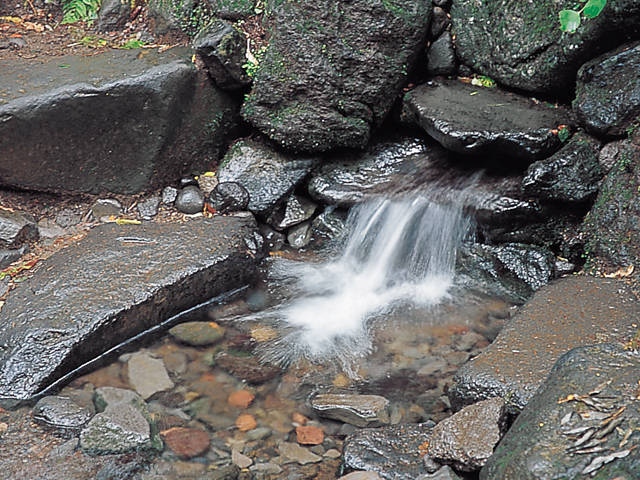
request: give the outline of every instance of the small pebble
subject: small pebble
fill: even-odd
[[[180,458],[187,459],[199,456],[205,453],[210,448],[210,437],[206,431],[199,429],[183,427],[173,427],[160,433],[168,447]]]
[[[239,408],[244,409],[248,408],[256,396],[251,392],[247,390],[237,390],[230,394],[227,401],[229,405],[235,407]]]
[[[324,433],[322,429],[318,427],[314,426],[298,426],[296,429],[296,439],[299,444],[306,445],[320,445],[324,440]]]
[[[175,205],[176,209],[185,214],[194,214],[202,212],[204,205],[204,193],[195,185],[189,185],[180,190],[175,201]]]
[[[236,427],[242,432],[246,432],[253,429],[257,427],[257,421],[252,415],[248,414],[242,414],[237,417],[235,423]]]
[[[166,186],[162,191],[162,195],[161,200],[163,204],[168,205],[173,205],[176,199],[178,194],[178,190],[174,187]]]

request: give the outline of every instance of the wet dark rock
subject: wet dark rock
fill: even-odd
[[[95,412],[79,405],[70,398],[61,396],[47,396],[39,400],[34,407],[32,414],[35,421],[48,427],[55,428],[66,434],[77,434],[91,418]]]
[[[158,210],[162,199],[158,196],[152,196],[138,202],[137,207],[138,212],[141,217],[146,220],[150,220],[158,214]]]
[[[135,335],[188,308],[247,283],[255,273],[255,265],[262,253],[247,251],[245,238],[254,232],[255,224],[252,218],[217,217],[180,223],[129,225],[105,224],[91,230],[85,238],[41,262],[41,268],[11,292],[0,314],[0,343],[5,346],[0,356],[0,396],[5,403],[28,399],[72,370]]]
[[[438,6],[434,6],[432,16],[430,27],[430,37],[433,39],[437,39],[447,29],[451,22],[447,12],[443,8]]]
[[[517,0],[502,0],[480,3],[474,0],[454,1],[451,8],[453,32],[456,36],[456,51],[462,62],[474,70],[510,87],[531,92],[565,96],[572,90],[577,70],[585,61],[622,43],[628,39],[640,37],[640,7],[635,0],[609,0],[603,13],[596,18],[585,20],[574,34],[563,33],[558,26],[558,13],[561,8],[573,8],[571,2],[562,2],[561,6],[551,1],[524,3]]]
[[[3,185],[34,190],[100,193],[138,193],[178,179],[181,175],[217,161],[228,134],[236,125],[238,114],[236,101],[223,92],[216,89],[191,61],[192,51],[185,48],[172,48],[160,54],[151,49],[138,59],[138,51],[112,49],[98,55],[58,57],[26,63],[22,58],[4,61],[0,77],[0,84],[4,85],[0,116],[3,120],[0,126],[0,178]]]
[[[346,213],[344,212],[337,211],[332,207],[327,207],[323,212],[313,219],[312,224],[312,236],[317,239],[319,238],[331,240],[340,238],[342,236],[346,233]]]
[[[268,223],[276,229],[281,231],[293,226],[301,223],[311,218],[317,209],[317,205],[307,198],[293,194],[278,208],[275,209],[268,219]]]
[[[196,51],[205,64],[211,77],[220,88],[228,90],[235,90],[243,88],[251,83],[251,79],[242,66],[247,62],[246,55],[247,41],[244,35],[230,23],[223,20],[214,20],[201,31],[192,42]]]
[[[0,247],[4,247],[12,249],[16,249],[28,242],[37,240],[39,237],[38,228],[34,218],[29,214],[25,212],[4,210],[0,208]]]
[[[365,199],[367,195],[393,190],[393,181],[403,174],[407,177],[418,176],[428,166],[445,154],[442,150],[432,148],[421,139],[409,138],[395,141],[377,143],[369,147],[365,152],[355,155],[351,153],[334,155],[313,173],[309,182],[309,194],[316,200],[323,203],[351,206]]]
[[[416,478],[416,480],[462,480],[449,466],[444,466],[436,471],[435,473],[429,474],[423,474]]]
[[[427,52],[427,70],[428,74],[433,76],[444,75],[451,75],[455,73],[456,69],[456,58],[452,38],[450,32],[444,32],[439,38],[432,43]]]
[[[89,422],[80,435],[80,447],[86,453],[92,455],[118,454],[136,451],[158,451],[162,449],[162,442],[158,434],[154,433],[148,420],[149,414],[146,404],[135,392],[111,387],[103,387],[96,390],[96,405],[99,411]]]
[[[169,187],[165,187],[162,191],[162,203],[166,205],[172,205],[175,201],[177,197],[178,193],[178,189],[177,188],[168,186]]]
[[[420,446],[428,443],[433,426],[432,422],[421,424],[409,424],[383,427],[374,429],[370,428],[361,430],[347,437],[344,444],[343,453],[343,465],[348,470],[364,470],[377,472],[382,478],[389,480],[414,480],[420,475],[428,472],[424,468]]]
[[[458,470],[469,472],[479,470],[488,460],[501,438],[506,426],[506,416],[505,403],[502,398],[497,397],[476,403],[468,406],[436,425],[431,434],[428,451],[428,455],[439,463],[450,464]]]
[[[281,250],[284,245],[286,240],[286,236],[282,233],[275,230],[266,225],[260,225],[260,231],[265,241],[265,243],[269,251],[277,251]]]
[[[208,0],[208,4],[214,14],[218,17],[229,20],[235,21],[255,14],[255,8],[256,0]]]
[[[97,31],[102,32],[106,32],[115,31],[121,29],[129,19],[129,16],[131,12],[131,2],[120,0],[105,0],[101,2],[95,26]]]
[[[15,249],[0,249],[0,271],[12,263],[18,260],[25,254],[28,252],[28,245],[23,245],[22,247]]]
[[[635,427],[640,419],[637,397],[637,384],[640,361],[637,353],[626,351],[617,344],[600,344],[572,349],[557,361],[548,377],[518,417],[480,474],[482,480],[516,478],[524,480],[539,480],[551,478],[568,478],[627,479],[636,478],[640,468],[640,434]]]
[[[432,8],[427,2],[405,2],[381,0],[358,0],[338,4],[330,0],[319,0],[314,2],[281,2],[272,11],[270,42],[255,78],[253,88],[242,108],[243,117],[260,131],[286,149],[301,152],[324,152],[340,147],[362,148],[367,144],[372,128],[381,125],[403,86],[426,36]]]
[[[225,352],[221,352],[215,356],[215,365],[230,373],[230,374],[251,384],[261,384],[273,379],[281,374],[282,370],[276,366],[268,363],[261,363],[256,357],[246,354],[238,355]]]
[[[537,290],[549,282],[554,275],[555,256],[546,248],[532,245],[520,244],[507,244],[496,246],[480,244],[471,244],[463,248],[458,259],[458,263],[464,273],[470,277],[474,283],[512,302],[522,303],[527,299]]]
[[[408,92],[404,97],[403,116],[422,128],[446,148],[455,152],[503,160],[508,158],[511,162],[528,163],[547,157],[561,147],[561,140],[551,132],[562,124],[572,124],[569,112],[562,108],[554,108],[536,104],[530,100],[495,88],[478,87],[455,80],[443,80],[420,86]]]
[[[147,6],[148,10],[147,14],[150,20],[154,35],[163,35],[172,31],[183,31],[184,20],[190,18],[196,5],[195,0],[185,0],[181,2],[170,2],[163,0],[149,0]]]
[[[218,342],[224,337],[225,329],[213,322],[193,321],[195,322],[187,322],[177,325],[169,330],[169,334],[179,341],[188,345],[197,346],[213,345]]]
[[[250,201],[250,196],[248,191],[240,184],[236,182],[220,182],[209,195],[209,202],[213,209],[222,214],[246,210]]]
[[[310,222],[304,222],[294,226],[288,230],[287,235],[287,240],[288,244],[294,248],[299,249],[306,247],[311,242],[312,236],[312,230]]]
[[[156,393],[168,390],[174,387],[174,382],[170,379],[164,363],[161,359],[152,357],[148,352],[136,352],[130,356],[127,362],[127,377],[130,385],[145,401]]]
[[[390,423],[389,401],[384,397],[377,395],[335,394],[318,394],[311,401],[311,405],[314,411],[321,417],[337,420],[360,427],[374,427],[384,425]]]
[[[317,162],[317,159],[293,157],[276,151],[267,146],[254,141],[247,140],[236,143],[226,155],[217,171],[220,182],[236,182],[243,186],[249,193],[250,199],[248,209],[258,215],[265,215],[300,182],[306,177]]]
[[[640,186],[640,148],[627,140],[618,147],[617,162],[605,177],[592,208],[585,219],[582,229],[586,237],[587,268],[610,271],[640,264],[640,245],[638,241],[640,230],[637,219],[640,214],[640,197],[638,193]]]
[[[576,97],[573,103],[573,107],[581,123],[589,132],[599,136],[624,136],[629,128],[637,128],[640,122],[640,81],[638,73],[640,69],[640,42],[632,45],[628,45],[590,61],[582,66],[578,72],[576,91]]]
[[[535,162],[529,166],[523,181],[524,193],[546,200],[565,202],[582,202],[588,200],[597,193],[600,181],[604,174],[598,159],[600,143],[596,140],[582,133],[578,133],[571,138],[564,147],[549,158]]]
[[[498,396],[507,400],[509,412],[519,412],[528,402],[545,379],[555,362],[562,354],[575,347],[601,342],[627,341],[635,332],[634,322],[640,312],[640,306],[630,288],[623,281],[583,276],[571,276],[559,279],[540,289],[526,305],[507,323],[494,342],[483,352],[461,368],[457,373],[448,394],[454,409],[482,400]]]
[[[204,194],[197,185],[188,185],[179,191],[175,201],[175,206],[178,211],[188,214],[194,214],[202,212],[205,200]]]

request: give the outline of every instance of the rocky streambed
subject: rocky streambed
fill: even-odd
[[[161,38],[170,30],[199,28],[189,45],[46,58],[29,54],[29,36],[1,51],[0,88],[0,423],[0,463],[8,478],[76,479],[227,478],[375,478],[394,479],[461,478],[636,478],[639,468],[637,243],[640,140],[638,133],[639,10],[634,1],[610,0],[598,18],[586,19],[574,35],[557,29],[557,2],[398,2],[219,2],[206,6],[146,1],[139,39]],[[287,329],[257,314],[280,299],[280,285],[262,282],[261,275],[280,259],[313,261],[346,232],[349,209],[376,196],[401,197],[416,190],[430,202],[459,206],[474,222],[456,256],[456,280],[450,298],[431,308],[392,309],[366,323],[372,350],[347,366],[334,358],[285,364],[272,361]],[[95,33],[136,29],[126,8],[104,1]],[[11,11],[0,10],[2,32],[18,28]]]

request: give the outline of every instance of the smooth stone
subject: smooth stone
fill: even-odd
[[[250,471],[258,473],[260,475],[277,475],[282,473],[283,469],[278,465],[274,463],[270,462],[264,463],[257,463],[249,467]]]
[[[640,304],[631,290],[623,281],[585,276],[571,276],[556,280],[541,288],[504,327],[494,342],[479,355],[463,366],[456,374],[447,394],[455,411],[465,405],[494,397],[501,397],[508,401],[508,410],[513,413],[521,411],[544,381],[557,359],[567,351],[580,346],[601,342],[626,341],[634,335],[637,329],[635,321],[640,314]]]
[[[472,155],[476,158],[490,157],[495,161],[502,160],[515,164],[526,164],[548,157],[563,145],[554,130],[560,125],[571,125],[571,114],[563,108],[554,108],[532,103],[529,99],[495,88],[478,87],[455,80],[440,80],[421,85],[405,94],[403,105],[403,114],[406,119],[413,122],[447,149],[461,154]]]
[[[240,184],[236,182],[219,182],[209,195],[209,203],[215,211],[222,214],[246,210],[249,204],[250,198],[249,192]]]
[[[232,449],[231,457],[234,464],[235,465],[242,469],[248,468],[253,464],[253,460],[248,456],[243,454],[239,451],[235,449]]]
[[[127,371],[129,383],[140,396],[146,400],[156,393],[174,388],[174,383],[169,377],[163,361],[153,357],[148,352],[135,352],[129,359],[127,363]]]
[[[48,396],[40,399],[33,408],[32,414],[36,422],[67,432],[79,432],[82,427],[90,420],[94,412],[87,408],[81,406],[68,397],[58,396]]]
[[[196,321],[192,322],[186,322],[171,328],[169,332],[173,337],[183,343],[194,346],[203,346],[215,344],[223,338],[225,333],[225,329],[214,322],[209,322]]]
[[[313,215],[318,207],[315,203],[308,199],[294,194],[285,201],[280,208],[276,208],[269,218],[268,223],[276,229],[281,231],[310,219]]]
[[[437,424],[432,431],[429,443],[428,455],[437,462],[451,465],[458,470],[470,472],[478,470],[485,465],[500,440],[505,429],[507,420],[506,415],[505,402],[500,396],[465,407],[450,417]]]
[[[390,419],[389,414],[389,402],[386,398],[376,395],[336,394],[320,394],[311,399],[311,405],[314,411],[321,417],[337,420],[360,427],[371,427],[384,425],[389,423]]]
[[[618,344],[598,344],[573,349],[558,359],[547,378],[517,418],[498,446],[494,453],[480,473],[480,480],[503,480],[514,478],[525,480],[540,480],[554,478],[635,479],[640,471],[640,453],[637,447],[640,441],[637,426],[640,421],[640,410],[638,400],[638,376],[640,361],[637,352],[626,350]]]
[[[0,398],[7,404],[28,399],[68,373],[119,344],[183,311],[248,283],[262,252],[248,250],[247,240],[257,228],[253,218],[216,217],[211,219],[201,218],[179,223],[146,222],[140,225],[120,225],[109,223],[91,229],[86,237],[40,262],[40,269],[11,291],[0,313],[0,342],[7,347],[0,355]]]
[[[287,241],[290,246],[296,249],[300,249],[306,247],[311,242],[312,236],[312,230],[310,222],[304,222],[294,226],[288,230],[287,235]]]
[[[302,447],[296,443],[286,442],[280,442],[278,445],[278,450],[286,463],[295,462],[301,465],[305,465],[311,463],[317,463],[322,461],[322,457],[312,453],[309,449]]]
[[[166,445],[181,459],[188,459],[200,456],[207,452],[210,446],[210,438],[208,433],[201,429],[182,427],[174,427],[160,433]]]
[[[598,159],[600,142],[582,133],[578,133],[571,138],[561,149],[549,158],[535,162],[529,166],[522,182],[523,188],[525,193],[545,200],[561,202],[583,202],[592,198],[598,191],[604,172]]]
[[[615,137],[627,134],[629,129],[637,129],[640,115],[640,81],[638,73],[640,69],[640,43],[625,45],[614,51],[607,53],[584,64],[578,71],[576,85],[576,96],[573,102],[573,107],[581,123],[589,133],[602,137]]]
[[[203,192],[195,185],[188,185],[180,190],[177,195],[174,205],[177,210],[183,213],[190,214],[194,214],[202,212],[204,205],[205,198]]]
[[[39,237],[38,228],[34,218],[30,214],[23,212],[0,209],[0,247],[12,249],[17,249],[27,242],[37,240]]]

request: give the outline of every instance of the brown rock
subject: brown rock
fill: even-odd
[[[292,420],[295,424],[300,425],[304,425],[308,422],[308,418],[298,412],[294,412],[292,415]]]
[[[228,372],[232,375],[246,381],[251,384],[262,384],[276,377],[281,373],[281,369],[273,365],[267,364],[261,364],[254,356],[237,356],[224,352],[220,352],[215,358],[216,365]]]
[[[245,432],[253,429],[257,427],[257,423],[255,418],[249,414],[242,414],[237,417],[235,423],[236,427],[241,431]]]
[[[235,407],[244,409],[248,408],[256,396],[251,392],[247,390],[237,390],[230,394],[227,401],[229,405]]]
[[[297,426],[296,429],[296,439],[299,444],[304,445],[317,445],[321,444],[324,440],[324,433],[322,429],[316,426]]]
[[[186,459],[192,458],[203,454],[209,449],[210,443],[210,439],[207,432],[199,429],[183,427],[175,427],[161,432],[161,435],[167,445],[175,454],[181,458]]]

